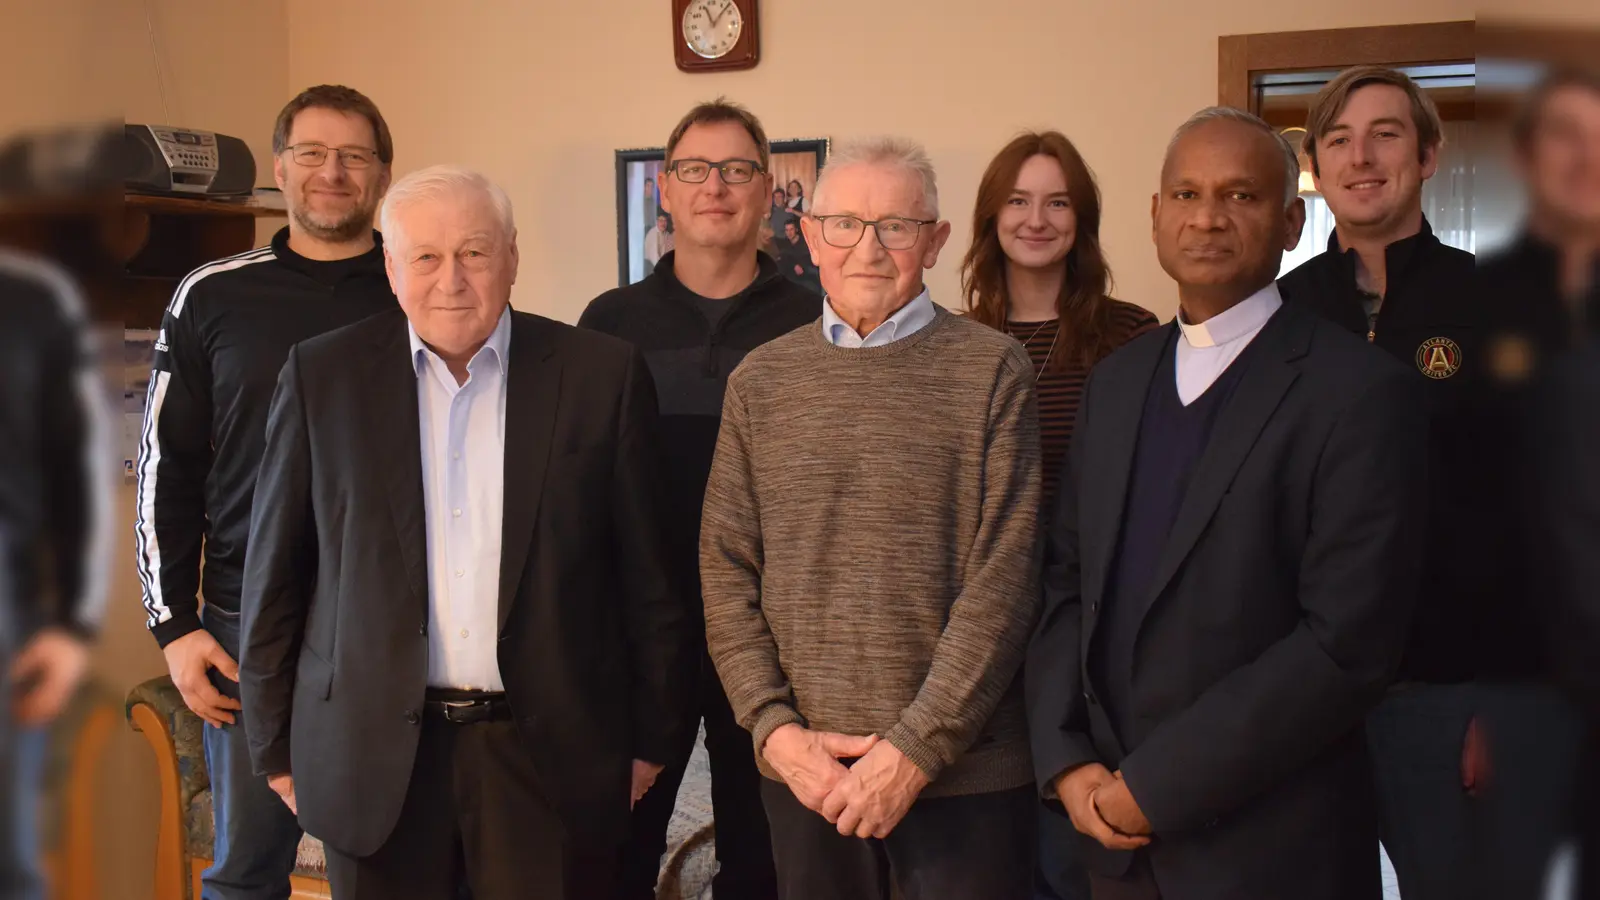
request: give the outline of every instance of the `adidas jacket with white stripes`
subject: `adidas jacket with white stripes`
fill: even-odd
[[[155,352],[137,464],[136,551],[148,626],[162,647],[200,627],[197,594],[216,612],[238,614],[251,511],[269,406],[280,371],[293,344],[396,307],[384,269],[381,241],[363,256],[337,261],[314,261],[289,250],[286,227],[265,247],[199,267],[181,281],[165,314]]]
[[[117,460],[112,436],[110,395],[97,358],[87,312],[75,282],[52,262],[0,249],[0,662],[37,628],[54,625],[88,637],[96,631],[103,617],[111,561],[112,509]]]

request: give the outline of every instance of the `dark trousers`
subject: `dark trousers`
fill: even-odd
[[[772,841],[760,793],[761,776],[756,766],[751,735],[738,724],[709,656],[704,657],[700,668],[698,716],[704,716],[706,748],[711,770],[711,795],[715,825],[715,847],[718,870],[712,882],[715,900],[770,900],[777,896],[776,874],[772,857]],[[693,748],[692,729],[691,738],[665,766],[651,789],[633,809],[630,838],[625,853],[623,881],[616,896],[620,900],[654,900],[667,829]]]
[[[1484,725],[1487,729],[1493,777],[1483,796],[1481,857],[1482,871],[1472,897],[1496,900],[1503,898],[1539,897],[1557,848],[1576,834],[1574,801],[1580,771],[1593,767],[1592,760],[1582,757],[1583,719],[1567,697],[1555,687],[1529,684],[1484,684],[1480,690]]]
[[[954,797],[919,799],[889,836],[882,840],[844,837],[818,813],[804,807],[783,783],[763,778],[761,789],[772,831],[779,881],[779,896],[785,900],[889,900],[895,888],[901,900],[1027,900],[1031,897],[1037,841],[1036,794],[1031,786],[1000,792]]]
[[[1161,894],[1146,853],[1136,852],[1127,872],[1118,877],[1110,877],[1091,872],[1087,874],[1093,900],[1161,900]]]
[[[464,885],[475,900],[591,900],[608,896],[614,887],[620,849],[583,847],[571,843],[545,792],[544,782],[510,720],[454,724],[430,717],[424,719],[416,760],[398,823],[384,845],[373,855],[357,858],[327,848],[328,870],[334,900],[455,900]]]
[[[1474,882],[1474,840],[1477,805],[1462,786],[1462,750],[1470,722],[1478,710],[1477,690],[1473,684],[1407,684],[1394,687],[1368,715],[1366,731],[1376,787],[1381,840],[1395,868],[1401,894],[1408,900],[1456,900],[1469,896]]]
[[[1035,881],[1034,900],[1090,900],[1090,891],[1087,872],[1080,859],[1077,848],[1078,833],[1067,815],[1039,804],[1039,857]]]
[[[219,728],[203,725],[203,744],[212,795],[214,827],[213,863],[202,872],[201,900],[287,900],[291,891],[289,880],[303,833],[294,814],[267,785],[265,778],[253,775],[242,711],[234,711],[235,724]],[[202,611],[204,625],[231,658],[239,659],[239,615],[207,606]],[[212,683],[229,696],[238,699],[237,685],[212,671]]]

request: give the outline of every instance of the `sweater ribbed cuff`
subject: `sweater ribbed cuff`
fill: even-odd
[[[889,730],[884,739],[892,745],[921,769],[931,782],[936,780],[945,767],[945,763],[935,747],[914,733],[909,726],[902,721]]]
[[[804,727],[806,723],[804,718],[791,706],[781,703],[772,703],[761,709],[755,716],[750,730],[757,756],[764,759],[764,746],[767,740],[774,731],[786,724],[798,724]]]

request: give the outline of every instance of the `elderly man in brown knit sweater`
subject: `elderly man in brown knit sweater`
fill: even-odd
[[[939,220],[935,176],[925,153],[913,143],[890,139],[843,147],[825,168],[803,226],[826,293],[820,320],[754,350],[731,376],[703,515],[701,565],[709,649],[740,723],[752,732],[774,844],[781,894],[787,900],[885,898],[891,877],[908,900],[1008,900],[1030,896],[1035,819],[1028,741],[1018,671],[1038,609],[1036,547],[1041,468],[1031,362],[1014,339],[934,306],[922,281],[949,236],[949,224]]]

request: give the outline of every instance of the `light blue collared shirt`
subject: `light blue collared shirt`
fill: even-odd
[[[484,346],[468,361],[468,380],[459,386],[443,360],[423,343],[414,328],[408,327],[417,382],[429,580],[428,687],[504,691],[497,657],[497,642],[502,526],[507,367],[511,317],[508,305]]]
[[[920,294],[863,338],[834,311],[829,301],[825,297],[822,325],[825,337],[835,346],[852,349],[882,346],[912,335],[933,322],[936,317],[936,308],[932,301],[928,290],[924,288]]]

